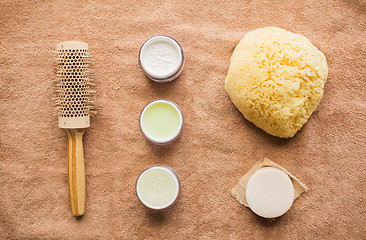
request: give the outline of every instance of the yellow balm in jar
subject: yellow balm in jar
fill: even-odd
[[[143,110],[140,117],[140,126],[143,133],[146,138],[153,143],[162,145],[171,143],[178,138],[181,132],[183,124],[183,116],[179,107],[174,102],[167,100],[157,100],[148,104]]]

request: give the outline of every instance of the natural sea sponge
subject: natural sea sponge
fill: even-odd
[[[233,103],[244,116],[248,120],[271,135],[286,138],[293,137],[307,121],[318,105],[323,95],[323,89],[328,73],[328,69],[325,56],[305,37],[276,27],[267,27],[254,30],[246,34],[234,50],[225,83],[225,88]]]

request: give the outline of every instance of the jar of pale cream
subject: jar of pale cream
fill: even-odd
[[[152,165],[144,170],[139,176],[136,182],[136,193],[138,198],[142,204],[149,208],[153,210],[162,210],[167,208],[173,205],[177,200],[179,196],[180,192],[180,181],[178,176],[175,171],[171,168],[166,166],[160,165]]]
[[[179,43],[174,39],[168,36],[162,35],[157,35],[147,40],[142,46],[139,52],[139,63],[143,71],[148,78],[154,81],[162,83],[165,82],[169,82],[177,78],[180,74],[182,72],[185,60],[183,50]]]

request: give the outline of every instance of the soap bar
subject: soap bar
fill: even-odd
[[[278,217],[282,215],[288,211],[292,205],[294,198],[294,188],[290,178],[289,178],[287,174],[277,168],[273,167],[265,167],[256,171],[250,178],[247,185],[246,190],[246,199],[250,209],[255,213],[260,216],[266,218],[274,218]]]
[[[293,201],[300,197],[304,193],[308,191],[308,187],[303,183],[299,179],[289,172],[282,166],[275,163],[267,158],[258,161],[241,177],[239,181],[232,190],[232,194],[238,202],[246,207],[250,207],[247,201],[246,192],[247,187],[249,180],[254,173],[260,169],[264,168],[269,167],[277,168],[283,172],[290,178],[293,185],[294,191],[294,197]],[[267,218],[273,220],[277,218]]]

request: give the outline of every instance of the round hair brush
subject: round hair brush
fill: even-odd
[[[85,210],[85,171],[83,147],[82,138],[85,131],[90,125],[90,117],[94,112],[95,91],[90,88],[92,84],[90,74],[89,63],[88,44],[83,42],[71,41],[57,44],[57,68],[56,91],[57,95],[56,99],[59,127],[63,129],[67,135],[68,151],[68,178],[69,192],[72,214],[76,216],[80,216],[84,214]]]

